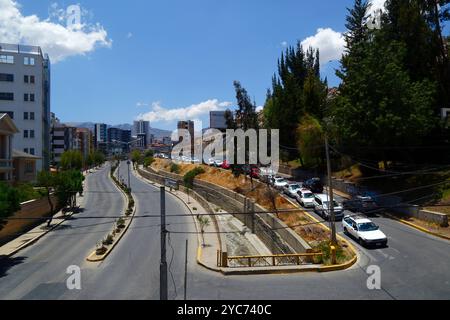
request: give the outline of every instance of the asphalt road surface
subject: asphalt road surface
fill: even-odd
[[[450,299],[450,242],[428,235],[389,219],[379,217],[374,220],[389,237],[389,248],[369,250],[355,243],[360,255],[359,263],[349,270],[322,274],[308,273],[289,275],[225,276],[209,271],[197,265],[195,261],[197,241],[197,236],[193,234],[171,233],[167,256],[170,265],[169,282],[169,299],[183,299],[184,277],[185,240],[189,240],[187,299],[229,299],[233,300],[268,299]],[[32,246],[0,266],[0,299],[159,299],[160,227],[160,218],[138,218],[144,215],[158,215],[160,211],[158,189],[131,174],[131,183],[137,206],[137,216],[127,233],[108,258],[103,263],[89,263],[84,260],[95,245],[111,228],[111,222],[101,219],[92,221],[76,220],[66,222],[63,228],[51,233]],[[88,193],[85,200],[86,211],[79,215],[115,216],[123,211],[123,197],[116,193]],[[87,182],[90,190],[116,190],[107,177],[109,168],[105,169],[89,177]],[[80,265],[82,272],[82,290],[68,290],[66,286],[66,268],[70,265]],[[195,232],[193,219],[187,216],[168,218],[168,230],[180,232]],[[367,286],[367,267],[377,265],[381,270],[382,290],[369,290]],[[188,214],[187,208],[175,197],[166,195],[167,214]],[[121,166],[121,174],[124,180],[128,181],[127,167],[123,162]],[[337,229],[342,232],[340,224]]]

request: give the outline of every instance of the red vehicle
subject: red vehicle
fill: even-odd
[[[255,179],[259,179],[260,177],[260,171],[258,167],[252,167],[251,170],[250,174],[251,178]]]
[[[231,167],[228,161],[226,159],[221,166],[222,169],[229,170]]]

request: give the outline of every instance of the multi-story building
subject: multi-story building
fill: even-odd
[[[86,159],[93,150],[92,140],[92,133],[89,129],[85,128],[77,128],[76,132],[77,134],[77,138],[79,145],[79,149],[83,156],[83,159]]]
[[[228,128],[226,120],[226,111],[211,111],[210,114],[210,128],[212,129],[225,130]]]
[[[80,143],[77,132],[77,128],[68,126],[60,123],[57,121],[53,123],[51,131],[51,149],[52,159],[51,161],[53,165],[59,166],[61,159],[62,154],[66,151],[73,150],[80,150]]]
[[[108,150],[113,152],[111,153],[116,153],[129,152],[129,144],[131,141],[131,130],[124,130],[117,128],[110,128],[106,131],[108,131],[108,142],[110,150]]]
[[[6,113],[12,118],[20,133],[15,136],[13,143],[13,148],[22,152],[37,156],[37,171],[49,169],[50,157],[50,61],[47,55],[44,55],[40,47],[34,46],[16,45],[0,43],[0,113]]]
[[[171,137],[163,137],[162,141],[164,145],[172,145],[172,141]]]
[[[94,145],[95,149],[107,154],[108,150],[108,143],[107,124],[97,123],[94,127]]]
[[[4,113],[0,113],[0,181],[12,182],[13,178],[13,153],[12,144],[13,146],[14,135],[19,133],[18,129],[12,120],[8,115]]]
[[[134,121],[132,133],[132,135],[137,137],[140,134],[145,134],[147,135],[147,139],[149,138],[148,136],[150,132],[150,123],[149,121],[139,120],[138,121]]]
[[[182,138],[180,137],[179,143],[183,142],[183,144],[189,144],[190,142],[191,147],[191,154],[194,155],[195,147],[194,140],[195,142],[195,129],[194,122],[189,120],[190,121],[179,121],[177,126],[178,130],[187,130],[189,133],[191,138],[191,142],[186,141],[182,141]]]

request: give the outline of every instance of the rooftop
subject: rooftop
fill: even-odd
[[[12,44],[0,43],[0,52],[9,53],[21,53],[28,54],[44,56],[43,55],[41,48],[38,46],[23,45],[17,44]]]

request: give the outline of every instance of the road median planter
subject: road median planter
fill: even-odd
[[[95,249],[87,258],[87,261],[92,262],[99,262],[105,260],[125,234],[131,224],[133,219],[136,212],[136,208],[134,199],[128,187],[121,183],[115,178],[114,174],[118,166],[111,167],[110,177],[113,181],[115,185],[126,199],[127,199],[128,203],[123,217],[119,218],[116,222],[113,229],[104,239],[99,241]]]

